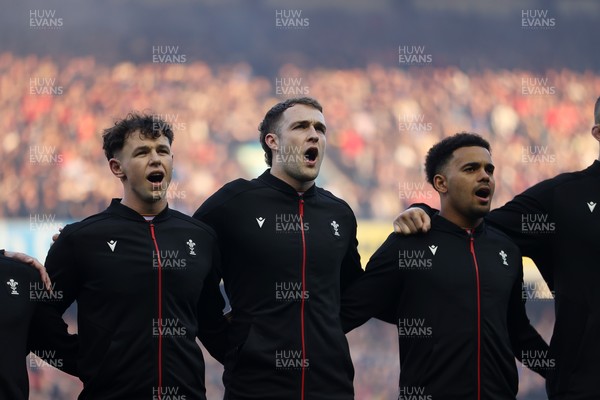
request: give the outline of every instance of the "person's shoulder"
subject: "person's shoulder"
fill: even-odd
[[[353,211],[348,203],[344,200],[338,197],[329,191],[325,189],[320,187],[316,187],[316,189],[317,193],[325,199],[333,204],[346,208],[347,210],[353,214]]]
[[[205,200],[192,215],[196,219],[208,221],[210,220],[215,224],[214,218],[223,214],[219,211],[227,207],[235,207],[237,201],[241,201],[240,199],[247,199],[244,194],[263,188],[265,185],[257,179],[249,180],[239,178],[226,184]]]
[[[571,183],[583,180],[592,180],[596,181],[599,177],[600,168],[600,164],[597,160],[596,162],[587,168],[582,170],[562,173],[551,179],[558,185],[562,183]]]
[[[112,215],[105,210],[99,213],[90,216],[80,221],[75,222],[65,225],[60,235],[60,236],[65,237],[81,231],[82,230],[90,229],[94,229],[95,225],[105,221],[111,219]]]
[[[255,188],[259,186],[259,182],[255,179],[249,180],[242,178],[238,178],[225,184],[222,188],[217,191],[217,193],[221,191],[242,191],[251,189]]]
[[[584,171],[571,171],[567,172],[561,173],[553,177],[539,183],[547,182],[552,183],[555,185],[559,185],[563,183],[567,183],[572,181],[586,178],[587,176]]]
[[[573,171],[561,173],[551,178],[546,179],[532,186],[528,191],[543,190],[550,190],[554,191],[562,188],[563,186],[575,183],[579,181],[588,179],[592,176],[589,173],[589,168],[577,171]]]
[[[486,223],[485,228],[489,236],[495,240],[503,242],[508,246],[512,247],[518,251],[520,251],[516,243],[504,232],[491,224]]]
[[[3,266],[9,266],[17,268],[26,267],[30,267],[30,265],[12,258],[4,255],[5,254],[0,254],[0,264]]]
[[[408,246],[406,247],[415,246],[420,246],[427,243],[445,233],[441,232],[441,233],[432,226],[432,229],[426,233],[421,232],[408,235],[397,233],[393,231],[389,234],[384,242],[384,245],[389,245]]]
[[[183,227],[187,227],[196,228],[201,230],[207,233],[216,238],[216,233],[213,228],[212,228],[207,224],[199,220],[185,214],[179,211],[173,209],[169,209],[169,216],[175,220],[179,224]]]
[[[36,281],[41,280],[39,273],[34,267],[28,264],[0,254],[0,274],[4,276],[12,275],[17,274],[21,276],[25,276],[31,281]]]
[[[485,223],[485,229],[487,230],[488,234],[492,235],[498,238],[503,240],[512,241],[508,235],[507,235],[502,231],[491,224],[483,222]]]
[[[413,251],[411,250],[424,251],[432,243],[438,243],[434,240],[435,236],[431,231],[426,233],[419,233],[408,235],[404,235],[399,233],[393,232],[390,233],[385,240],[377,249],[371,258],[374,259],[397,259],[399,251]]]
[[[248,180],[242,178],[238,178],[224,185],[206,200],[209,202],[217,200],[221,203],[226,202],[246,192],[256,190],[265,186],[260,181],[256,179]]]

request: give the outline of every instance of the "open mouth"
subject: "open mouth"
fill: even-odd
[[[491,193],[491,189],[488,187],[483,187],[479,189],[475,192],[475,194],[476,196],[483,200],[489,200],[489,198]]]
[[[313,162],[317,159],[318,155],[318,148],[314,147],[311,148],[310,148],[304,153],[304,157],[306,161]]]
[[[163,181],[164,177],[164,173],[159,171],[155,172],[150,173],[147,177],[147,180],[154,184],[159,184]]]

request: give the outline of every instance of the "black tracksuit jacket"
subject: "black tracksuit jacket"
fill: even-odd
[[[85,386],[79,399],[117,400],[182,399],[190,400],[205,399],[203,355],[194,338],[199,337],[214,357],[222,360],[226,347],[224,331],[226,323],[222,315],[224,303],[218,287],[216,268],[219,258],[214,231],[200,222],[167,207],[150,222],[115,198],[106,211],[66,226],[48,253],[45,265],[61,299],[42,303],[36,312],[34,333],[40,334],[31,339],[31,347],[42,351],[59,347],[69,338],[61,315],[73,301],[77,301],[79,352],[58,353],[65,360],[77,359],[77,373]]]
[[[505,232],[519,247],[523,254],[533,260],[550,288],[554,292],[556,318],[549,353],[557,366],[548,372],[546,386],[549,400],[600,400],[600,291],[597,287],[600,280],[600,209],[597,205],[600,201],[600,161],[596,160],[593,164],[584,170],[562,174],[534,185],[503,206],[490,212],[486,218],[489,224]],[[436,211],[424,204],[417,204],[431,215]]]
[[[34,312],[37,299],[44,296],[45,290],[37,270],[30,265],[24,264],[0,254],[0,257],[0,297],[0,399],[21,400],[27,400],[29,391],[25,357],[28,352],[27,346],[27,340],[31,319]]]
[[[259,177],[250,181],[240,179],[227,184],[207,200],[193,216],[210,225],[217,232],[221,252],[224,286],[232,307],[231,348],[226,357],[224,379],[227,399],[353,400],[353,368],[348,346],[339,318],[341,291],[352,281],[362,274],[356,239],[356,222],[353,212],[347,204],[330,193],[314,185],[301,195],[286,183],[275,177],[268,170]]]
[[[596,160],[590,167],[581,171],[561,174],[551,179],[540,182],[516,197],[505,205],[492,211],[486,218],[490,224],[502,230],[516,242],[524,255],[533,259],[555,296],[556,321],[550,346],[552,355],[556,360],[556,368],[550,371],[547,380],[547,392],[551,400],[600,400],[600,205],[600,161]]]
[[[518,376],[513,354],[523,355],[542,375],[547,364],[548,346],[528,322],[522,297],[522,264],[520,252],[515,244],[499,231],[482,223],[475,230],[467,231],[436,214],[429,233],[411,236],[391,234],[368,262],[364,276],[352,284],[342,297],[342,324],[346,332],[374,317],[398,324],[401,369],[399,399],[428,398],[436,400],[497,399],[515,399],[518,388]]]

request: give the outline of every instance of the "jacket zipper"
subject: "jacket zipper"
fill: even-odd
[[[306,243],[303,220],[304,214],[304,200],[300,195],[299,204],[299,211],[302,240],[302,276],[301,317],[301,335],[302,357],[301,389],[301,400],[304,400],[305,396],[305,371],[306,373],[305,364],[306,357],[305,334],[305,322],[304,318],[305,312],[305,308],[306,278]]]
[[[479,269],[474,247],[474,239],[472,231],[468,230],[469,235],[470,239],[470,250],[473,260],[475,269],[476,277],[477,301],[477,400],[481,400],[481,307],[480,286],[480,282]]]
[[[157,400],[161,400],[162,378],[162,334],[161,330],[162,320],[162,263],[159,249],[157,241],[155,235],[155,228],[153,223],[150,223],[150,231],[155,250],[157,255],[158,265],[158,322],[159,329],[158,342],[158,395]]]

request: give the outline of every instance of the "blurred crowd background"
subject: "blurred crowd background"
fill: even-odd
[[[258,140],[258,125],[269,108],[281,99],[277,92],[308,94],[322,102],[327,125],[327,160],[319,183],[351,204],[358,218],[390,219],[409,204],[420,201],[437,202],[437,196],[424,180],[423,164],[426,151],[441,138],[464,130],[479,133],[490,141],[497,173],[498,188],[494,204],[501,205],[532,184],[561,172],[586,168],[598,155],[590,131],[593,124],[593,104],[600,90],[600,77],[592,73],[563,70],[540,73],[520,70],[488,70],[466,72],[454,67],[399,69],[372,65],[358,70],[301,69],[287,63],[273,80],[255,74],[247,63],[213,67],[201,62],[173,65],[120,63],[114,66],[98,65],[93,58],[76,58],[63,63],[31,56],[22,58],[6,53],[0,54],[0,75],[3,135],[0,144],[2,171],[0,198],[0,217],[29,217],[33,214],[51,214],[59,218],[78,219],[103,209],[111,198],[120,194],[120,183],[110,174],[102,149],[101,132],[132,110],[158,114],[174,126],[175,175],[169,192],[171,206],[190,214],[224,183],[239,177],[252,178],[267,167]],[[53,90],[61,95],[31,93]]]
[[[120,196],[121,185],[111,174],[102,150],[101,132],[131,111],[156,114],[174,127],[175,173],[168,193],[170,206],[189,214],[226,182],[240,177],[250,179],[267,169],[256,129],[268,109],[283,98],[308,95],[321,101],[327,125],[327,155],[317,183],[349,202],[358,217],[363,264],[390,231],[393,217],[412,203],[423,202],[438,206],[437,195],[425,181],[423,162],[427,149],[444,137],[462,131],[479,133],[491,142],[497,185],[493,207],[498,207],[534,183],[562,172],[583,169],[598,158],[598,145],[591,136],[594,103],[600,92],[597,22],[600,6],[596,0],[505,0],[369,0],[255,0],[142,0],[97,2],[74,0],[0,0],[0,109],[0,240],[18,250],[33,249],[21,241],[11,241],[25,231],[36,237],[35,255],[43,260],[50,236],[62,222],[75,221],[105,209],[111,198]],[[399,371],[396,327],[373,320],[348,335],[356,373],[356,400],[396,399]],[[81,388],[79,381],[33,359],[30,363],[31,400],[75,400]],[[550,340],[554,320],[552,300],[528,301],[529,317],[545,339]],[[546,399],[542,379],[519,365],[520,385],[519,400]],[[222,398],[221,367],[205,353],[207,361],[207,398]],[[72,330],[76,329],[74,307],[64,315]],[[286,14],[301,26],[281,26]],[[406,62],[408,55],[420,55],[415,62]],[[50,27],[35,25],[41,20],[56,26]],[[530,25],[530,21],[546,24],[543,28]]]

